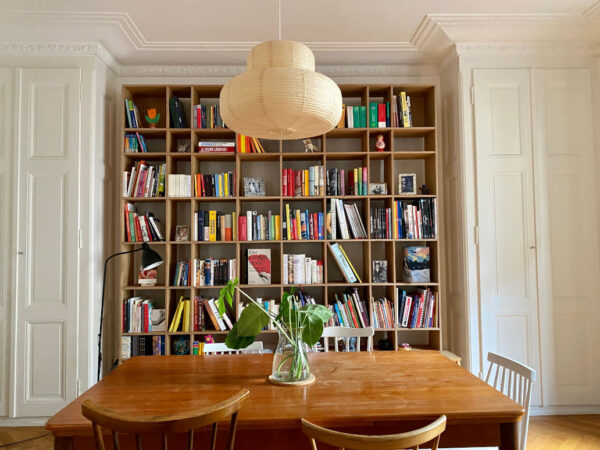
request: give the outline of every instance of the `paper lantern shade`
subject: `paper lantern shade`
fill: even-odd
[[[220,98],[221,116],[228,127],[238,133],[265,139],[300,139],[321,135],[333,129],[339,121],[342,113],[342,97],[340,89],[331,79],[314,71],[314,57],[306,45],[291,41],[271,41],[257,45],[252,49],[248,57],[246,72],[235,77],[226,84],[221,91]]]

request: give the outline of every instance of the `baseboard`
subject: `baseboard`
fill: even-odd
[[[20,418],[16,418],[0,417],[0,427],[15,427],[38,426],[44,426],[49,417],[40,417]]]
[[[531,406],[530,411],[530,416],[558,415],[570,415],[593,414],[600,414],[600,405],[565,405],[561,406],[547,406],[543,407],[537,406]]]

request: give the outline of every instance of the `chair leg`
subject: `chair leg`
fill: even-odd
[[[217,430],[218,424],[216,423],[214,423],[212,428],[211,443],[210,449],[213,450],[215,450],[216,446]]]
[[[238,413],[237,412],[232,415],[230,423],[229,437],[228,442],[227,449],[229,450],[233,450],[234,446],[237,422],[237,417]]]

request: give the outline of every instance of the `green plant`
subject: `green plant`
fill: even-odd
[[[221,289],[217,303],[220,314],[226,312],[226,304],[232,307],[235,290],[239,292],[251,302],[244,310],[228,335],[225,342],[228,347],[236,349],[244,348],[253,343],[257,336],[271,321],[284,337],[294,351],[279,364],[278,371],[282,368],[288,358],[293,358],[290,370],[290,379],[298,379],[300,370],[306,362],[300,348],[302,342],[310,346],[315,345],[322,335],[324,323],[331,319],[333,315],[325,306],[309,304],[301,306],[294,296],[295,287],[291,288],[290,292],[284,292],[277,315],[264,309],[262,305],[255,300],[238,286],[238,278],[228,281],[226,286]]]

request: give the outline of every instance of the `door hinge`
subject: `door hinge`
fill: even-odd
[[[80,228],[78,231],[78,241],[79,249],[82,249],[83,247],[82,231]]]
[[[471,105],[474,105],[474,86],[471,86],[470,89],[470,101]]]
[[[476,225],[474,227],[474,241],[475,245],[479,246],[479,227],[480,226]]]

